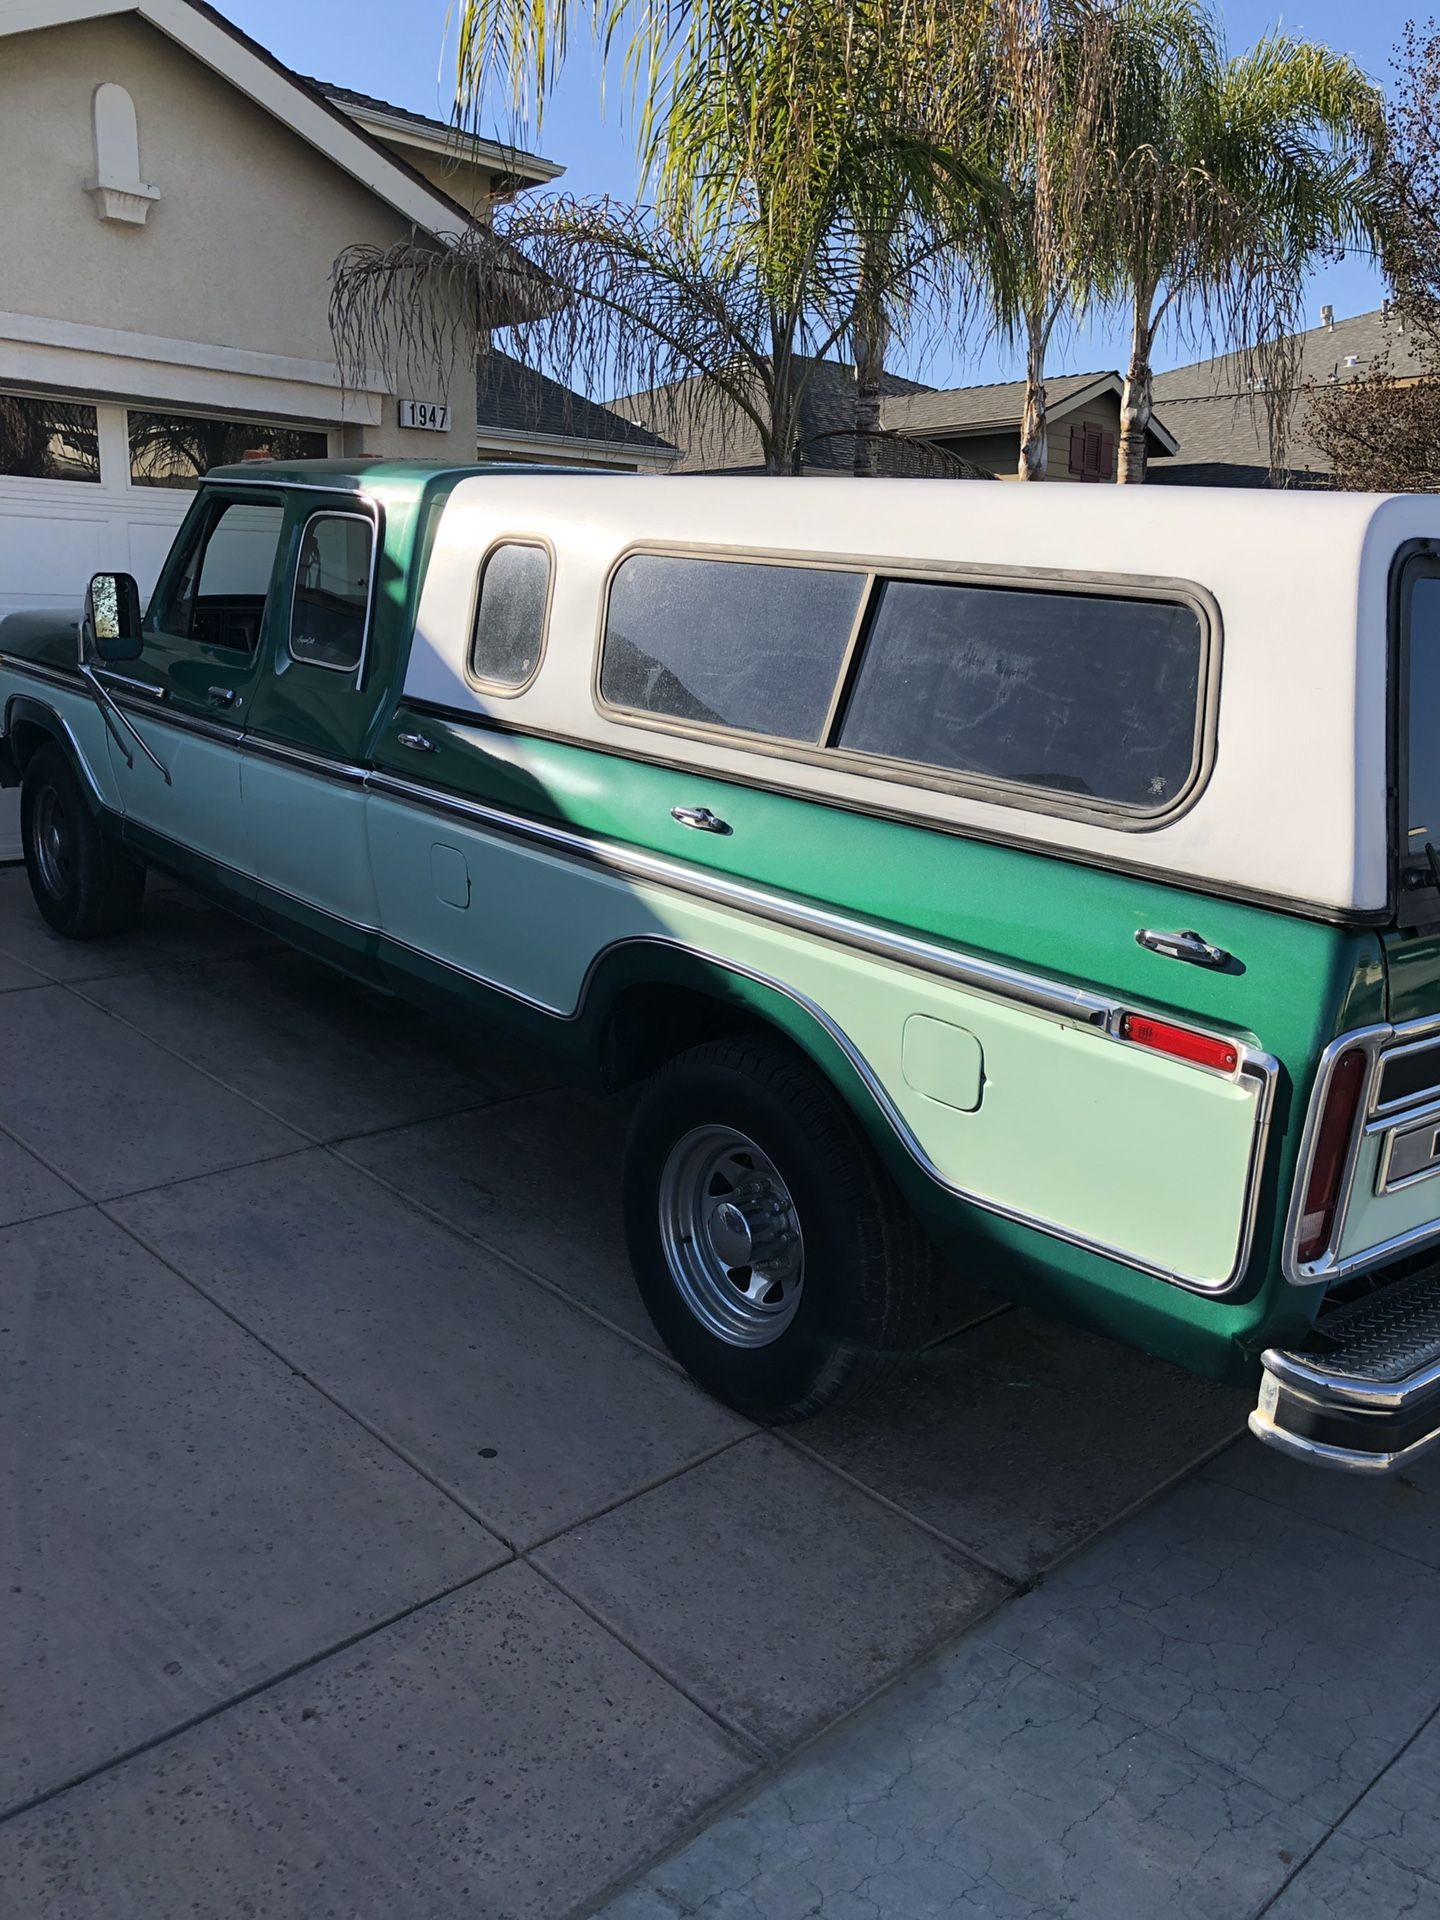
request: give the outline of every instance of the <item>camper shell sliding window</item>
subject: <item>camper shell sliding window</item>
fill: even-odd
[[[1200,601],[1157,593],[900,575],[828,563],[643,551],[622,557],[610,578],[597,684],[601,708],[664,729],[787,744],[789,752],[911,783],[969,790],[1055,812],[1103,813],[1119,824],[1146,824],[1176,812],[1202,785],[1215,644],[1212,619]]]

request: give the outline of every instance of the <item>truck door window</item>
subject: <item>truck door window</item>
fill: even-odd
[[[218,647],[252,654],[258,644],[283,520],[283,509],[276,503],[221,502],[216,511],[202,519],[160,605],[153,612],[153,625],[164,633]]]
[[[314,514],[305,525],[298,560],[289,636],[289,652],[296,661],[336,671],[354,673],[362,660],[370,601],[374,554],[374,524],[368,516],[335,512]]]

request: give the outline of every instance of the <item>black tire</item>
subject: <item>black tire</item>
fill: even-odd
[[[706,1391],[757,1421],[776,1425],[857,1401],[924,1342],[933,1310],[937,1263],[933,1248],[836,1094],[801,1055],[777,1039],[743,1037],[702,1045],[674,1059],[645,1089],[632,1119],[624,1162],[624,1210],[631,1263],[650,1318],[671,1352]],[[738,1245],[755,1246],[748,1215],[739,1242],[717,1211],[730,1193],[755,1216],[771,1250],[778,1232],[799,1240],[799,1280],[784,1278],[788,1248],[760,1265],[723,1267]],[[752,1153],[724,1154],[727,1131],[758,1149],[767,1165],[753,1181],[736,1187],[735,1169],[758,1165]],[[682,1227],[698,1210],[719,1227],[720,1249],[705,1233],[688,1239]],[[781,1275],[768,1295],[752,1304],[738,1287],[763,1288],[767,1271]],[[780,1331],[761,1328],[765,1344],[741,1345],[769,1312]],[[725,1335],[714,1320],[726,1321],[733,1303],[737,1324]],[[711,1136],[723,1171],[709,1175]]]
[[[72,939],[94,939],[126,931],[135,923],[143,902],[146,869],[100,828],[66,752],[57,744],[47,743],[38,748],[25,766],[21,795],[22,844],[29,883],[39,911],[55,931]]]

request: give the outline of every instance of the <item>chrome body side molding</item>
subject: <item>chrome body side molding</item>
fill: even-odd
[[[744,909],[792,929],[832,939],[879,958],[899,961],[983,992],[1083,1025],[1108,1030],[1122,1009],[1113,1000],[870,923],[637,848],[607,842],[532,816],[519,815],[379,772],[369,774],[370,790],[594,864],[627,879],[662,885],[714,903]]]
[[[706,869],[371,769],[169,710],[161,715],[146,707],[152,722],[230,741],[241,751],[307,769],[318,777],[349,784],[638,883],[663,887],[920,972],[1095,1033],[1103,1043],[1131,1047],[1119,1029],[1127,1005],[1109,996],[1074,987]],[[1200,1282],[948,1181],[920,1143],[858,1046],[821,1006],[783,981],[675,937],[632,935],[603,949],[590,961],[575,1008],[558,1007],[400,941],[380,926],[351,921],[262,879],[260,888],[363,936],[376,937],[392,950],[557,1020],[579,1020],[586,1011],[592,984],[603,963],[619,948],[638,945],[667,947],[778,992],[809,1015],[842,1053],[908,1157],[939,1190],[988,1213],[1197,1294],[1220,1297],[1242,1282],[1252,1255],[1279,1068],[1273,1056],[1243,1041],[1234,1041],[1238,1065],[1219,1077],[1246,1084],[1254,1095],[1255,1111],[1237,1247],[1231,1269],[1219,1282]],[[1219,1070],[1193,1064],[1192,1071],[1213,1074]],[[247,883],[257,877],[226,868]]]

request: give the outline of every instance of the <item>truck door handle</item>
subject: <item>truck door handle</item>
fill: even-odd
[[[671,809],[672,818],[684,826],[711,833],[729,834],[731,829],[728,823],[714,814],[707,806],[696,807],[676,806]]]
[[[207,702],[213,706],[226,707],[234,705],[237,701],[238,696],[235,689],[222,686],[209,686],[207,690]]]
[[[422,733],[414,731],[408,731],[397,734],[398,744],[411,750],[421,752],[432,752],[436,750],[434,742],[427,736]]]
[[[1136,932],[1136,941],[1143,947],[1162,956],[1213,969],[1224,968],[1229,964],[1232,957],[1228,951],[1205,941],[1200,935],[1192,930],[1181,930],[1172,932],[1141,929]]]

